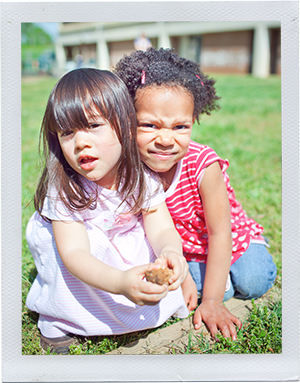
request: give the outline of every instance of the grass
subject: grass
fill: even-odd
[[[188,342],[185,348],[173,346],[172,353],[179,354],[268,354],[281,353],[282,347],[282,303],[280,299],[257,305],[252,299],[252,310],[246,319],[243,323],[242,327],[238,332],[236,342],[229,338],[225,338],[219,333],[213,341],[205,336],[203,332],[196,335],[190,332]]]
[[[250,76],[227,76],[215,75],[217,81],[216,85],[218,94],[221,98],[220,103],[221,109],[210,116],[203,116],[199,124],[194,124],[192,139],[211,146],[223,158],[228,158],[230,165],[228,172],[231,183],[235,190],[237,198],[242,204],[248,215],[258,221],[265,229],[265,235],[269,238],[271,247],[270,251],[281,276],[281,94],[280,77],[272,76],[266,79],[257,79]],[[37,316],[26,308],[25,301],[31,285],[36,275],[36,269],[25,238],[25,231],[27,223],[34,210],[32,198],[34,194],[39,172],[38,148],[39,131],[49,93],[58,79],[50,77],[24,77],[22,81],[22,236],[22,259],[23,281],[22,298],[23,304],[22,315],[23,355],[41,354],[39,343],[39,333],[36,326]],[[82,341],[77,349],[73,349],[72,353],[102,354],[134,340],[141,336],[146,336],[148,331],[120,336],[106,337],[99,337]],[[227,351],[233,351],[232,344]],[[171,319],[167,324],[172,323]]]

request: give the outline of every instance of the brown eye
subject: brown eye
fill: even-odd
[[[102,126],[99,124],[95,123],[93,124],[92,124],[88,127],[91,129],[93,129]]]
[[[180,130],[187,129],[190,127],[183,125],[179,125],[174,128],[176,130]]]
[[[65,137],[70,135],[74,132],[72,131],[64,131],[60,133],[59,134],[60,137]]]
[[[140,127],[152,129],[156,129],[157,127],[153,124],[141,124]]]

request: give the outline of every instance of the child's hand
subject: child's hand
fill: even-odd
[[[184,299],[186,305],[190,312],[194,310],[197,306],[198,300],[198,296],[197,287],[190,273],[189,272],[185,280],[181,285]]]
[[[162,268],[167,267],[173,270],[173,274],[169,281],[170,284],[168,288],[169,291],[176,290],[183,282],[186,278],[188,271],[188,265],[183,255],[173,252],[164,252],[156,259],[155,264],[159,264]]]
[[[199,329],[203,320],[206,325],[214,338],[217,333],[219,329],[224,337],[230,337],[235,341],[237,336],[235,324],[240,330],[242,323],[239,319],[229,312],[229,310],[224,306],[222,302],[209,300],[211,301],[203,301],[199,306],[195,312],[193,322],[194,320],[195,329]]]
[[[159,301],[167,295],[168,291],[167,285],[162,285],[154,284],[150,282],[143,280],[145,276],[145,272],[150,269],[157,269],[161,266],[153,264],[149,265],[137,266],[126,271],[122,272],[122,277],[119,283],[119,293],[125,296],[130,300],[136,304],[141,306],[146,305],[155,305],[159,303]]]

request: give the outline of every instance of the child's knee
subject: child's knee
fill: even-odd
[[[234,287],[236,291],[235,296],[244,299],[255,299],[263,295],[271,288],[275,281],[277,270],[275,263],[273,261],[272,257],[267,251],[264,245],[251,244],[249,250],[231,266],[231,276]]]
[[[223,297],[223,302],[225,302],[232,298],[233,296],[234,298],[235,291],[232,285],[231,285],[230,289],[227,291],[225,291],[224,298]]]
[[[266,273],[259,273],[256,275],[249,276],[239,280],[234,283],[235,297],[243,299],[256,299],[260,297],[266,293],[273,285],[275,281],[276,275],[276,266],[274,270],[266,275]]]

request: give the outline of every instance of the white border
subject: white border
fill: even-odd
[[[110,2],[139,2],[137,3],[144,2],[149,2],[148,0],[110,0]],[[27,0],[7,0],[3,1],[2,2],[18,3],[20,2],[27,3]],[[282,3],[283,2],[289,2],[293,1],[294,2],[298,2],[298,0],[266,0],[264,1],[272,2],[277,1]],[[164,2],[178,2],[183,3],[182,0],[164,0]],[[76,2],[80,2],[83,0],[66,0],[63,2],[69,2],[73,3]],[[237,2],[237,0],[218,0],[218,2],[229,2],[229,1],[233,2]],[[89,2],[106,2],[103,0],[89,0]],[[39,0],[34,0],[30,2],[33,3],[38,3],[41,1]],[[162,2],[162,0],[153,0],[151,2],[156,2],[154,3]],[[248,1],[255,2],[261,2],[261,0],[250,0]],[[189,2],[199,2],[199,0],[189,0]],[[55,0],[51,2],[62,2],[62,0]],[[214,1],[212,0],[206,0],[209,1]],[[240,1],[244,1],[246,0],[242,0]]]
[[[228,1],[139,2],[58,2],[2,2],[2,34],[2,117],[2,153],[1,157],[2,203],[1,209],[2,219],[2,342],[3,382],[108,382],[127,381],[132,382],[193,381],[294,381],[299,379],[299,187],[299,137],[298,124],[299,120],[298,63],[298,1],[237,2]],[[20,95],[21,73],[20,68],[21,22],[102,21],[154,21],[220,21],[281,20],[282,44],[282,130],[283,134],[282,149],[283,154],[282,165],[283,175],[282,179],[283,215],[282,223],[283,241],[283,353],[278,355],[172,355],[128,356],[124,355],[82,356],[21,356],[21,155],[21,100]]]

